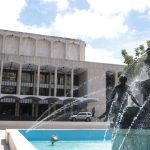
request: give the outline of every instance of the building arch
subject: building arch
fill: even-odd
[[[68,98],[64,100],[63,103],[65,105],[73,102],[74,101],[78,99],[75,98]]]
[[[7,69],[12,70],[13,69],[14,70],[18,70],[20,64],[16,62],[10,61],[12,62],[4,62],[3,67],[3,69]]]
[[[65,51],[66,47],[64,42],[60,41],[54,41],[53,44],[52,56],[53,58],[64,59],[65,57]]]
[[[20,101],[20,97],[19,97],[16,95],[5,95],[3,96],[2,97],[1,95],[0,100],[5,99],[6,99],[7,102],[7,98],[9,102],[11,98],[12,100],[12,102],[15,103],[16,101]]]
[[[26,96],[22,99],[31,99],[33,101],[37,102],[42,100],[40,97],[36,96]]]
[[[67,55],[69,59],[74,60],[80,60],[80,45],[72,42],[73,43],[68,43],[67,47],[68,51],[67,49]]]
[[[37,41],[36,55],[36,56],[49,57],[51,53],[51,41],[49,41],[45,39],[40,39],[38,40]]]
[[[36,40],[34,38],[30,37],[23,37],[22,40],[22,48],[20,52],[20,55],[31,56],[35,56],[36,44]]]
[[[61,107],[59,106],[62,106],[62,100],[58,99],[60,98],[54,97],[48,97],[46,98],[45,98],[41,101],[39,103],[39,115],[43,115],[41,114],[45,113],[45,116],[49,115],[54,112]]]
[[[19,52],[20,38],[18,36],[11,34],[13,35],[7,35],[5,38],[5,45],[4,50],[6,54],[10,54],[17,55],[19,54]]]

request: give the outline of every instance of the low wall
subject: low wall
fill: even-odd
[[[109,123],[107,122],[77,122],[65,121],[67,122],[63,121],[45,121],[41,123],[42,122],[30,121],[0,121],[0,130],[11,129],[29,129],[33,127],[34,125],[35,129],[108,129],[109,127]]]
[[[21,134],[20,133],[18,130],[14,130],[10,129],[8,131],[7,129],[5,135],[6,143],[9,144],[10,150],[28,150],[26,149],[31,150],[36,150],[32,144]]]

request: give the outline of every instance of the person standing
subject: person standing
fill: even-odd
[[[95,107],[93,107],[92,110],[92,117],[95,117]]]

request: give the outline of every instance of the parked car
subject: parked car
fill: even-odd
[[[76,115],[73,115],[68,118],[73,121],[79,120],[82,121],[91,121],[92,115],[92,113],[90,112],[80,112]]]

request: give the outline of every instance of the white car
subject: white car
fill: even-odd
[[[92,116],[91,112],[80,112],[76,115],[73,115],[68,118],[73,121],[80,120],[87,121],[91,121]]]

